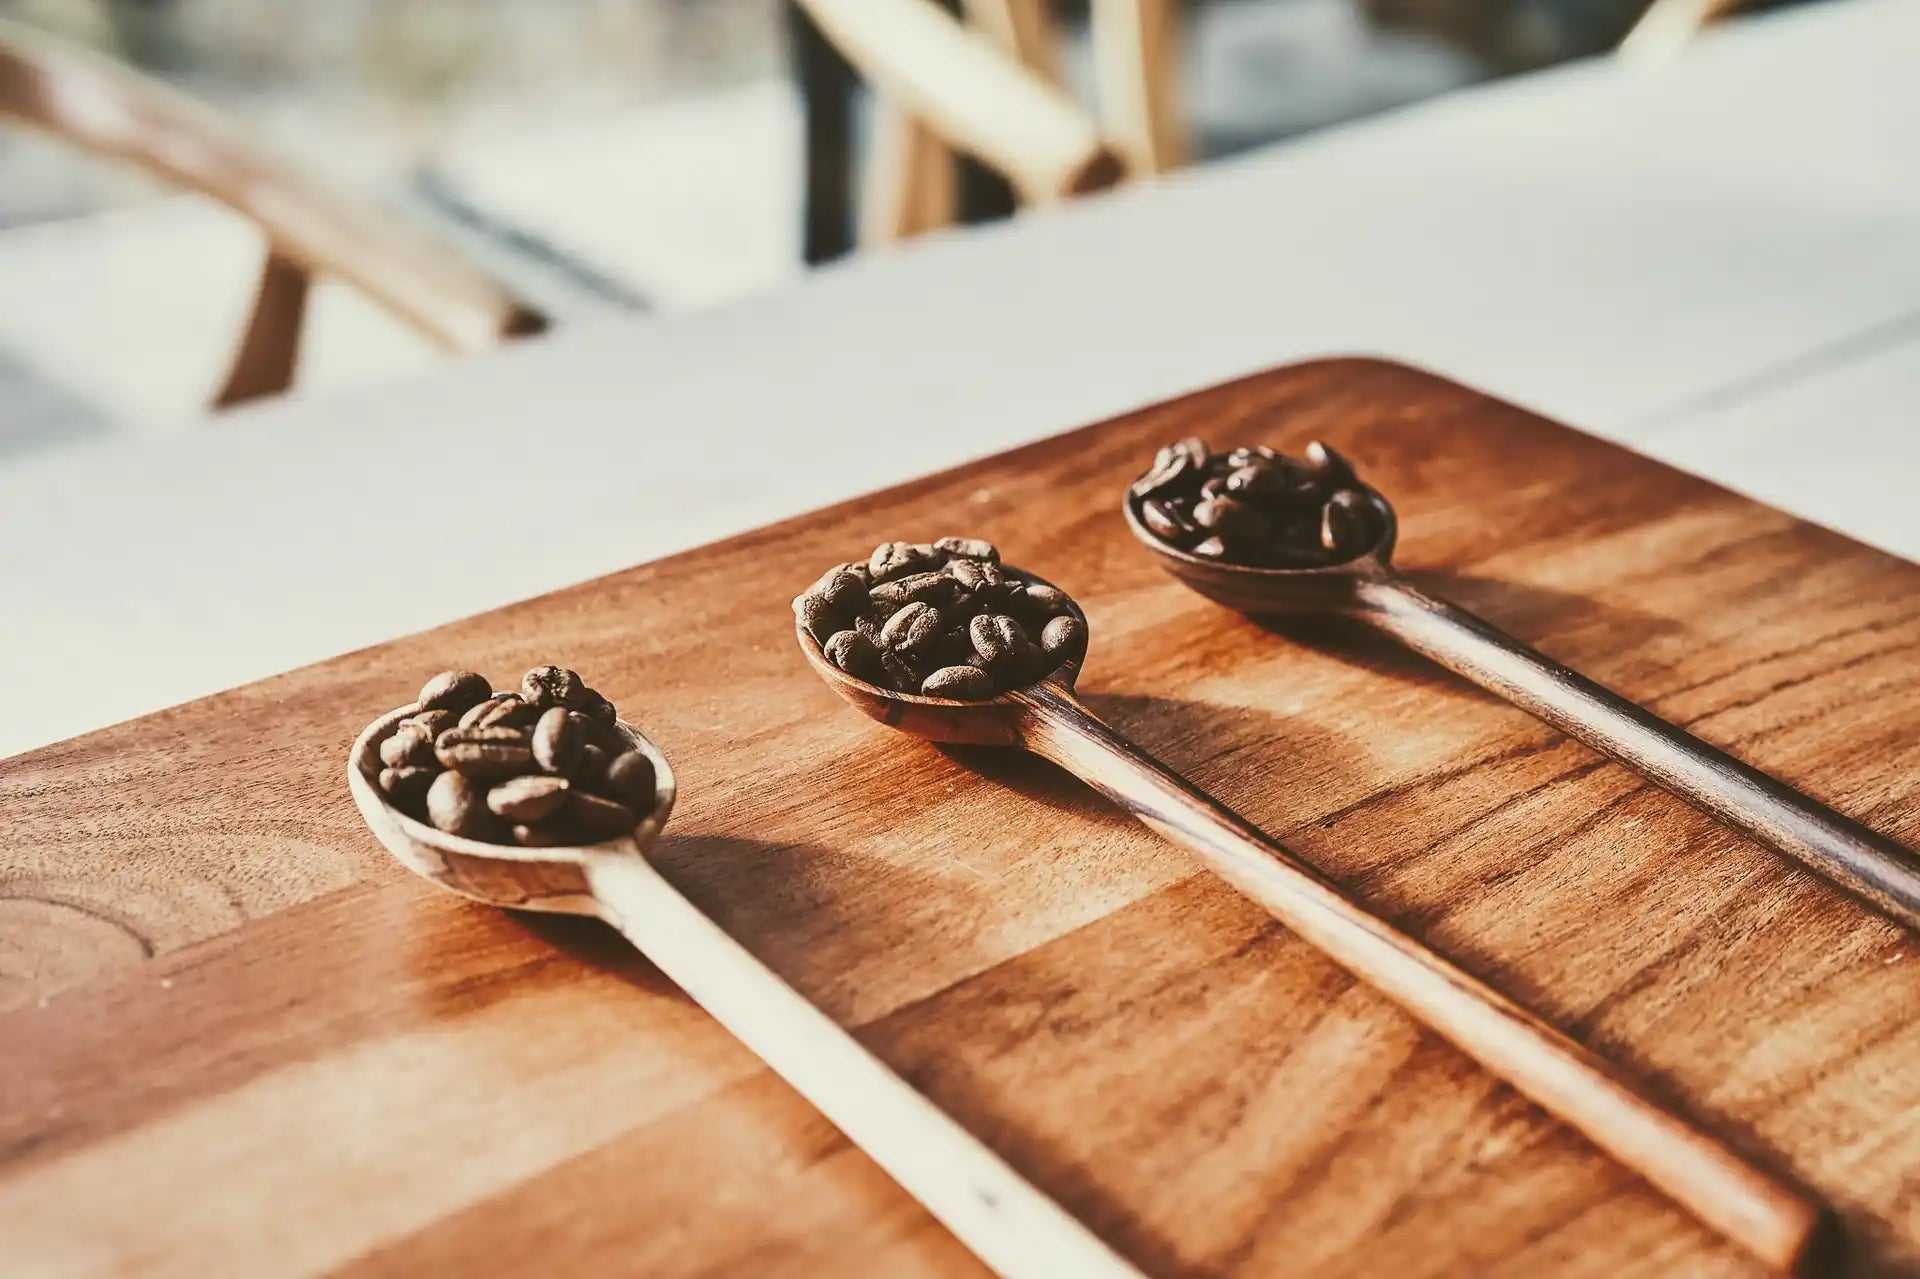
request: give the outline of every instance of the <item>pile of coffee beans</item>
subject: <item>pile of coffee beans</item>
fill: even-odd
[[[495,692],[485,678],[471,671],[448,670],[433,677],[420,689],[416,712],[401,721],[379,747],[379,786],[397,808],[448,833],[485,841],[530,846],[586,845],[626,834],[654,810],[657,798],[655,768],[615,727],[616,707],[569,669],[548,665],[528,670],[517,691]]]
[[[1150,470],[1131,486],[1130,497],[1140,522],[1161,542],[1199,557],[1252,566],[1288,568],[1310,567],[1348,560],[1370,549],[1380,536],[1380,515],[1359,485],[1351,464],[1333,449],[1317,441],[1308,445],[1304,459],[1291,458],[1259,445],[1216,455],[1199,439],[1186,439],[1160,449]]]
[[[865,561],[834,566],[793,602],[796,616],[835,666],[862,681],[898,692],[976,701],[1031,684],[1084,653],[1087,632],[1063,592],[1002,565],[995,546],[975,538],[944,538],[931,543],[886,542]]]

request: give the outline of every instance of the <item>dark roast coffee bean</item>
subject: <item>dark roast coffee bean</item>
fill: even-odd
[[[638,818],[633,811],[615,800],[576,790],[570,793],[566,819],[590,840],[597,842],[631,832],[638,823]]]
[[[1177,544],[1197,535],[1197,528],[1186,515],[1171,503],[1155,500],[1147,500],[1140,505],[1140,518],[1157,537]]]
[[[938,570],[947,559],[946,555],[929,544],[901,542],[887,542],[876,547],[868,561],[871,583],[875,585],[916,573]]]
[[[1040,648],[1045,655],[1056,663],[1078,656],[1084,649],[1086,638],[1086,628],[1078,618],[1068,615],[1053,617],[1043,628],[1040,639]]]
[[[582,709],[586,716],[597,723],[607,726],[613,725],[617,718],[617,712],[613,703],[596,690],[587,689],[586,705]]]
[[[984,589],[997,588],[1005,584],[1006,579],[997,564],[970,559],[957,558],[950,561],[941,571],[960,585],[963,590],[969,593],[976,593]]]
[[[941,572],[926,572],[908,575],[875,585],[866,594],[872,604],[891,609],[897,609],[910,602],[926,602],[940,609],[949,606],[958,600],[961,592],[960,584],[956,579]]]
[[[433,741],[423,726],[402,724],[381,744],[378,753],[383,764],[390,768],[407,768],[436,767]]]
[[[655,802],[657,781],[655,766],[648,756],[637,750],[629,750],[611,761],[607,766],[604,780],[595,792],[622,803],[639,816],[651,812]]]
[[[527,730],[492,727],[455,728],[443,733],[434,746],[436,757],[443,767],[461,772],[476,782],[498,781],[532,770],[535,762]]]
[[[823,649],[826,656],[836,667],[859,679],[872,682],[881,676],[879,647],[859,631],[849,629],[838,632],[829,638]]]
[[[993,565],[998,565],[1001,554],[993,544],[982,539],[958,537],[945,537],[936,540],[933,544],[936,549],[943,551],[956,558]]]
[[[1349,557],[1365,550],[1370,540],[1370,514],[1365,497],[1356,490],[1347,489],[1336,493],[1328,500],[1323,508],[1319,532],[1321,545],[1327,551],[1341,557]]]
[[[881,667],[884,679],[875,681],[900,692],[913,692],[918,688],[929,671],[922,669],[921,664],[913,661],[905,654],[896,650],[882,648],[880,652]]]
[[[840,628],[846,617],[846,611],[836,607],[819,597],[810,595],[803,595],[795,598],[793,605],[796,615],[804,629],[818,642],[822,643]]]
[[[523,678],[520,691],[525,700],[541,710],[558,705],[580,710],[586,703],[588,689],[578,674],[570,670],[551,665],[530,669]]]
[[[1198,439],[1187,439],[1161,448],[1150,471],[1133,484],[1131,491],[1136,498],[1152,498],[1198,487],[1209,456],[1206,446]]]
[[[471,671],[449,670],[435,675],[423,685],[417,699],[420,710],[445,710],[458,713],[489,696],[493,690],[485,678]]]
[[[830,569],[803,593],[821,598],[833,608],[850,611],[865,604],[868,581],[864,575],[856,575],[852,570],[853,566],[844,564]]]
[[[450,710],[436,709],[418,713],[401,721],[402,726],[412,725],[420,728],[424,731],[429,742],[437,738],[438,734],[447,728],[455,726],[458,722],[458,714]]]
[[[900,652],[911,651],[925,646],[937,639],[943,629],[943,621],[939,612],[933,605],[922,602],[909,604],[895,611],[882,628],[879,642],[882,648]]]
[[[542,769],[551,774],[564,774],[569,771],[580,748],[586,744],[587,736],[583,726],[593,724],[585,716],[556,705],[543,712],[532,730],[530,745],[534,759]]]
[[[603,778],[608,761],[608,753],[598,745],[590,742],[580,746],[567,777],[575,786],[590,789],[596,788]]]
[[[538,718],[539,710],[515,693],[502,693],[471,708],[461,717],[458,727],[511,728],[529,728]]]
[[[1353,485],[1357,482],[1355,471],[1346,458],[1325,443],[1316,440],[1307,445],[1305,452],[1307,466],[1322,492],[1330,492]]]
[[[526,775],[509,779],[492,787],[486,794],[487,807],[495,814],[514,822],[525,823],[538,822],[561,810],[567,803],[571,787],[566,779],[554,776]]]
[[[1224,487],[1228,495],[1256,501],[1282,501],[1310,491],[1310,485],[1304,485],[1282,466],[1269,463],[1264,465],[1240,467],[1225,477]]]
[[[1199,496],[1203,501],[1221,498],[1228,496],[1226,477],[1215,476],[1206,480],[1200,487]]]
[[[387,767],[382,769],[379,776],[380,788],[398,805],[409,810],[418,809],[435,777],[442,771],[436,767]]]
[[[1071,603],[1065,593],[1047,584],[1029,581],[1022,588],[1021,601],[1037,614],[1044,616],[1056,616],[1071,613]]]
[[[469,838],[486,839],[497,833],[499,823],[485,804],[485,793],[481,786],[460,772],[448,771],[436,775],[427,792],[426,807],[430,823],[441,831]]]
[[[972,665],[953,665],[937,669],[924,680],[919,690],[925,696],[964,700],[982,700],[995,696],[997,692],[994,680],[986,671]]]
[[[1193,508],[1192,518],[1201,528],[1230,541],[1242,539],[1251,542],[1262,541],[1271,534],[1271,524],[1253,505],[1229,497],[1201,501]]]
[[[1004,671],[1012,667],[1031,644],[1027,633],[1015,618],[1002,614],[989,614],[974,618],[969,625],[969,634],[976,653],[989,670]]]
[[[1225,461],[1229,470],[1272,463],[1279,460],[1279,455],[1268,446],[1239,446],[1227,454]]]
[[[1191,553],[1202,558],[1220,560],[1228,558],[1228,549],[1226,544],[1219,536],[1211,536],[1189,548]]]

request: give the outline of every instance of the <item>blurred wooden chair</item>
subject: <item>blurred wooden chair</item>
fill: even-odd
[[[1104,126],[1063,91],[1056,31],[1047,0],[962,0],[964,19],[932,0],[795,0],[805,23],[795,31],[805,78],[809,61],[829,76],[838,61],[873,85],[875,104],[858,224],[862,244],[891,242],[946,225],[956,212],[954,154],[973,158],[1007,180],[1018,203],[1038,206],[1109,187],[1128,177],[1160,172],[1184,162],[1187,148],[1178,109],[1176,0],[1093,0],[1090,19]],[[809,87],[809,168],[808,258],[818,261],[842,249],[834,226],[833,187],[847,188],[847,166],[832,151],[850,132],[850,111],[814,100],[832,88]]]
[[[447,351],[470,352],[546,328],[545,316],[509,294],[463,260],[382,214],[342,198],[249,141],[234,126],[195,101],[103,58],[0,20],[0,120],[31,127],[93,154],[134,164],[171,184],[216,199],[258,225],[269,246],[253,308],[214,407],[223,408],[288,390],[296,373],[308,293],[316,274],[337,276]]]

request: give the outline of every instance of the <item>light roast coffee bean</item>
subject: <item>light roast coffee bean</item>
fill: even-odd
[[[1001,563],[998,549],[979,539],[954,537],[931,543],[890,542],[879,545],[865,563],[866,578],[857,597],[851,586],[859,577],[847,564],[831,568],[793,602],[798,623],[820,646],[827,661],[856,679],[899,692],[978,700],[1033,682],[1064,662],[1078,659],[1085,647],[1085,627],[1059,627],[1051,650],[1036,640],[1054,620],[1074,614],[1070,599],[1053,587],[1026,579]]]

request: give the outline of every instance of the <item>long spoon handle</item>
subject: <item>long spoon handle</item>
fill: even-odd
[[[627,851],[589,855],[586,874],[604,916],[674,982],[800,1093],[995,1272],[1010,1279],[1056,1279],[1064,1274],[1106,1279],[1142,1279],[1138,1271],[795,991],[682,895],[639,853]]]
[[[1443,666],[1506,699],[1598,751],[1615,758],[1717,818],[1798,861],[1911,928],[1920,929],[1920,857],[1898,843],[1816,801],[1544,655],[1456,605],[1423,592],[1395,573],[1363,584],[1360,614],[1372,625]]]
[[[1327,955],[1410,1011],[1417,1018],[1730,1239],[1776,1268],[1794,1270],[1807,1261],[1832,1228],[1823,1209],[1806,1195],[1758,1170],[1715,1141],[1639,1095],[1608,1063],[1434,952],[1371,914],[1325,877],[1098,720],[1062,686],[1046,684],[1016,695],[1026,706],[1025,744],[1126,807],[1151,828],[1196,852],[1205,864]]]

